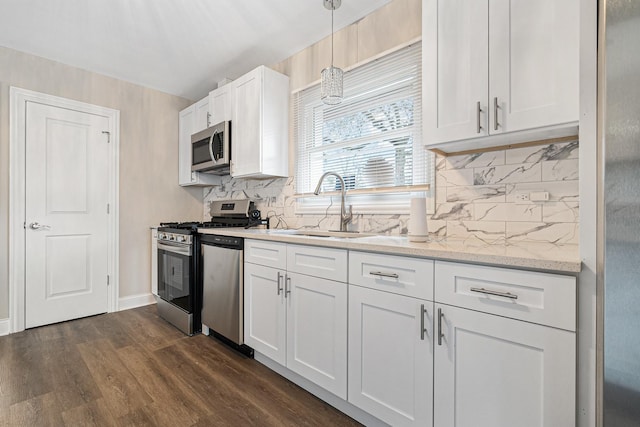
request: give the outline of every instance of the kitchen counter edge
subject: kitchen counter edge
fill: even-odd
[[[456,240],[458,239],[436,240],[422,243],[410,242],[406,236],[377,235],[352,238],[321,237],[287,234],[281,230],[222,228],[214,229],[199,229],[200,234],[213,234],[304,245],[317,246],[417,257],[456,262],[460,262],[543,271],[557,273],[580,273],[582,264],[579,258],[579,246],[574,244],[558,244],[531,242],[503,243],[488,243],[475,239]]]

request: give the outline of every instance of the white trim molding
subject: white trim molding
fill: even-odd
[[[8,335],[10,332],[10,322],[8,318],[4,319],[0,319],[0,336]]]
[[[154,295],[150,293],[142,294],[128,296],[119,298],[118,311],[122,311],[148,305],[155,304],[156,300]]]
[[[118,310],[119,271],[119,203],[119,159],[120,111],[112,109],[10,86],[10,110],[9,114],[10,134],[9,199],[9,333],[25,330],[25,235],[24,231],[25,215],[25,198],[26,160],[25,153],[26,121],[26,103],[31,102],[103,116],[109,119],[110,146],[109,159],[109,196],[110,212],[108,228],[108,273],[110,277],[110,288],[108,294],[107,310],[111,313]]]

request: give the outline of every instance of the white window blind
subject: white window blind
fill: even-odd
[[[345,73],[344,80],[344,101],[338,105],[326,105],[321,102],[319,84],[294,94],[294,130],[298,148],[297,156],[296,191],[299,196],[311,194],[323,172],[334,171],[343,177],[350,200],[355,206],[366,205],[408,207],[411,192],[428,192],[428,186],[433,179],[433,159],[431,153],[423,148],[421,137],[421,53],[420,44],[416,43]],[[322,186],[322,192],[331,195],[340,189],[340,181],[328,176]],[[301,204],[326,206],[327,202],[311,197],[298,198]]]

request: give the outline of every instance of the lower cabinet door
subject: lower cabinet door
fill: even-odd
[[[284,365],[286,361],[286,310],[284,289],[284,271],[250,263],[244,263],[244,342],[257,351],[277,362]]]
[[[575,426],[575,333],[567,331],[445,305],[436,304],[434,348],[434,424],[439,427],[496,427]],[[438,341],[438,330],[443,334]]]
[[[433,303],[418,299],[349,285],[349,375],[348,401],[392,426],[431,426],[433,410],[433,344],[432,337]]]
[[[347,397],[347,284],[330,280],[288,272],[286,285],[287,299],[287,367],[297,373],[343,399]]]

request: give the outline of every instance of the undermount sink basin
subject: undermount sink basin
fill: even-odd
[[[354,238],[370,236],[375,235],[371,233],[363,233],[355,231],[351,232],[352,231],[341,232],[343,231],[325,231],[303,230],[272,230],[271,233],[312,237],[340,238]]]

